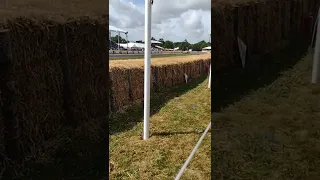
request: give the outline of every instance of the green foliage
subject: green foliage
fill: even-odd
[[[111,37],[111,40],[117,43],[118,43],[118,35],[117,35],[113,37]],[[120,36],[119,37],[119,42],[122,43],[127,43],[126,39],[125,39]]]
[[[201,51],[203,47],[204,48],[211,45],[211,43],[203,41],[197,42],[199,43],[191,44],[185,39],[183,42],[173,42],[168,40],[166,41],[165,42],[163,38],[160,38],[159,41],[164,43],[161,45],[163,48],[172,49],[178,47],[179,47],[179,50],[188,51],[186,50],[192,49],[194,51]]]

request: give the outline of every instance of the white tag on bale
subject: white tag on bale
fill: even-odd
[[[188,76],[185,72],[184,74],[186,83],[188,83]]]
[[[247,47],[245,43],[238,37],[237,36],[239,50],[240,56],[242,63],[242,67],[245,68],[245,64],[246,58]]]

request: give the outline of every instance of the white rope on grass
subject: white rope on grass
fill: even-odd
[[[200,138],[193,150],[184,164],[180,170],[178,174],[175,179],[176,180],[180,180],[180,179],[184,172],[191,160],[195,153],[199,147],[202,141],[208,132],[211,127],[211,121]]]

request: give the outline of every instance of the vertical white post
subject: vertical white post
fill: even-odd
[[[120,52],[120,32],[118,30],[118,49]]]
[[[210,65],[209,69],[210,67],[209,72],[209,79],[208,88],[211,88],[211,63]]]
[[[128,34],[127,36],[128,31],[126,34],[127,49],[128,52]]]
[[[149,138],[149,128],[150,108],[150,83],[151,63],[151,1],[149,0],[145,0],[145,42],[144,63],[144,128],[143,139],[145,140]]]
[[[317,22],[318,22],[316,26],[317,26],[316,38],[314,54],[313,61],[312,81],[312,83],[320,83],[320,9],[317,16],[318,20]]]

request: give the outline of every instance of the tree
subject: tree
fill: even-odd
[[[161,38],[158,40],[163,43],[165,41],[163,40],[165,39]]]
[[[156,40],[153,36],[151,39],[152,40]]]
[[[200,51],[204,48],[211,45],[212,44],[204,41],[201,41],[192,45],[192,50],[196,51]]]
[[[111,37],[111,40],[117,43],[118,43],[118,36],[119,38],[119,42],[122,43],[127,43],[126,39],[125,39],[120,36],[116,35],[117,36]]]
[[[171,41],[165,41],[163,44],[163,48],[172,49],[174,48],[174,43]]]

